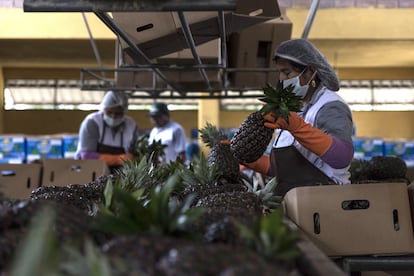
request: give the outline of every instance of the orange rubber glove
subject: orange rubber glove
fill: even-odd
[[[264,117],[266,121],[263,126],[274,129],[284,129],[289,131],[296,139],[301,145],[315,154],[319,156],[323,156],[328,150],[331,146],[333,142],[333,138],[319,129],[305,122],[298,114],[294,112],[289,112],[289,123],[281,117],[275,119],[272,113],[266,114]]]
[[[267,175],[270,168],[270,157],[266,155],[264,155],[255,161],[250,163],[242,163],[239,167],[240,170],[242,170],[246,168],[246,167],[251,169],[257,172]],[[226,145],[230,145],[230,140],[226,139],[220,141],[220,144]]]
[[[111,154],[101,154],[99,155],[99,159],[104,160],[107,164],[109,166],[121,166],[125,160],[129,160],[133,159],[134,156],[130,153],[126,153],[128,154],[121,154],[117,155]]]
[[[265,175],[268,175],[270,167],[270,157],[267,155],[263,155],[257,160],[253,162],[249,163],[243,163],[244,166],[249,168],[257,172],[261,173]]]

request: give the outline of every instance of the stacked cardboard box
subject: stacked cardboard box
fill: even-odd
[[[26,139],[24,135],[18,134],[16,135],[6,135],[0,136],[0,163],[19,164],[25,163],[26,159]]]
[[[414,253],[413,231],[408,190],[406,183],[377,183],[375,184],[359,184],[312,186],[294,188],[287,193],[282,204],[286,214],[323,252],[329,256],[374,255],[389,255]]]

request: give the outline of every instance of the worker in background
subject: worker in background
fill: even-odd
[[[194,128],[192,128],[190,134],[190,139],[188,143],[187,142],[186,153],[186,161],[189,162],[193,160],[191,159],[198,157],[200,153],[200,147],[198,139],[198,129]]]
[[[153,126],[150,132],[148,140],[150,144],[161,141],[161,144],[165,146],[164,151],[165,154],[160,161],[166,162],[177,161],[177,159],[184,163],[186,160],[186,135],[184,130],[182,126],[170,118],[170,113],[166,103],[158,102],[153,105],[149,111],[150,120]]]
[[[342,98],[336,92],[340,89],[339,80],[335,71],[326,59],[312,43],[305,39],[293,39],[281,43],[274,55],[275,66],[279,73],[279,79],[285,87],[292,85],[294,93],[302,98],[302,107],[300,112],[289,112],[289,123],[281,117],[275,118],[272,113],[266,114],[264,126],[275,130],[275,139],[270,156],[264,155],[256,161],[244,165],[258,172],[271,176],[276,176],[278,180],[276,194],[283,195],[289,190],[298,186],[329,184],[350,184],[350,174],[349,169],[354,153],[352,138],[353,130],[353,123],[351,110]]]
[[[79,141],[76,156],[77,159],[100,159],[105,161],[111,170],[113,172],[122,165],[124,161],[133,158],[132,151],[130,147],[138,137],[139,131],[135,121],[130,116],[126,115],[128,108],[128,96],[123,92],[108,91],[105,95],[100,105],[100,110],[90,114],[81,122],[79,133]]]

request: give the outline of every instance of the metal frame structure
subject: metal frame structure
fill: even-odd
[[[236,11],[238,7],[237,0],[116,0],[109,1],[103,0],[84,0],[80,1],[68,0],[24,0],[24,12],[92,12],[121,40],[128,45],[128,53],[136,60],[140,60],[140,63],[108,69],[102,68],[81,68],[81,90],[119,90],[126,91],[133,98],[220,98],[243,97],[258,97],[263,95],[262,90],[263,85],[254,87],[240,87],[232,85],[229,81],[229,74],[239,72],[250,72],[258,74],[266,74],[275,70],[271,68],[229,68],[228,63],[226,40],[229,34],[226,28],[226,13]],[[182,26],[181,31],[191,52],[193,60],[192,64],[161,64],[148,57],[123,29],[121,29],[109,14],[109,12],[176,12]],[[218,38],[220,43],[218,64],[206,64],[197,51],[197,45],[186,17],[185,12],[216,12],[219,32]],[[146,87],[127,87],[117,84],[115,78],[109,78],[105,76],[115,76],[122,72],[152,72],[153,85]],[[202,81],[194,87],[182,87],[167,77],[165,73],[178,72],[182,75],[182,71],[189,72],[199,72]],[[212,81],[206,73],[217,72],[218,80]],[[165,82],[162,86],[156,84],[160,82]],[[280,12],[277,4],[275,8]]]
[[[82,90],[120,90],[129,93],[131,98],[223,98],[258,97],[263,96],[262,88],[267,84],[259,81],[249,85],[232,82],[230,77],[239,74],[252,74],[266,80],[271,72],[275,74],[276,70],[270,67],[263,68],[253,67],[229,67],[227,43],[229,36],[234,30],[226,26],[227,22],[233,23],[232,13],[240,13],[244,16],[241,20],[248,18],[261,18],[256,14],[265,13],[260,20],[249,24],[253,25],[282,16],[276,0],[258,0],[258,10],[247,14],[244,5],[253,5],[243,0],[87,0],[24,0],[23,8],[25,12],[93,12],[118,38],[117,46],[119,55],[117,62],[127,53],[134,63],[118,64],[115,68],[107,69],[103,68],[86,20],[84,16],[96,58],[101,68],[81,68],[80,85]],[[190,50],[192,58],[191,62],[170,61],[170,63],[161,63],[151,54],[142,49],[141,44],[137,44],[128,32],[120,27],[109,12],[132,13],[136,16],[144,12],[168,12],[177,14],[181,26],[176,33],[181,36],[176,40],[185,40],[185,48]],[[200,28],[200,24],[190,24],[185,16],[187,12],[211,12],[217,13],[212,23],[215,34],[195,34],[191,31],[193,26]],[[213,38],[219,40],[218,52],[216,63],[207,62],[199,55],[198,46]],[[117,76],[126,73],[131,75],[146,74],[147,80],[144,85],[118,83]],[[320,0],[313,0],[307,23],[303,35],[305,39],[309,31]],[[195,82],[178,81],[173,79],[177,75],[189,74],[188,80],[198,73],[201,78]],[[162,42],[174,39],[173,34],[165,37]],[[244,22],[239,30],[250,26]],[[265,11],[270,8],[268,3],[272,3],[272,12]],[[128,46],[123,48],[121,44]]]

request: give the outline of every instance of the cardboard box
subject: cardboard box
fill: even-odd
[[[403,183],[376,183],[374,184],[360,184],[313,186],[299,187],[291,190],[284,196],[283,207],[287,217],[291,219],[323,252],[329,256],[370,255],[390,255],[414,253],[413,231],[407,185]]]
[[[384,140],[384,144],[383,148],[384,152],[384,156],[389,156],[398,157],[402,159],[405,159],[406,151],[406,141],[404,140]]]
[[[0,136],[0,163],[21,164],[25,162],[26,158],[26,139],[24,135],[8,135],[4,136]]]
[[[29,199],[32,191],[40,186],[41,180],[41,164],[0,164],[0,191],[5,197],[13,199]]]
[[[64,159],[44,159],[43,162],[43,171],[42,186],[65,186],[71,184],[87,184],[95,180],[101,176],[109,174],[109,170],[104,160],[86,160]]]
[[[384,155],[384,141],[382,138],[362,137],[355,137],[353,138],[354,150],[354,158],[359,159],[368,160],[375,156],[380,156]]]
[[[26,152],[27,162],[30,163],[36,160],[40,160],[50,158],[54,159],[63,157],[62,152],[62,140],[61,136],[56,136],[50,135],[52,136],[26,136]]]
[[[229,56],[229,67],[246,69],[247,68],[255,69],[264,68],[270,68],[274,67],[273,57],[274,51],[280,43],[291,38],[292,28],[292,23],[284,14],[282,17],[258,24],[240,31],[229,36],[228,50]],[[231,86],[244,87],[264,87],[267,83],[276,84],[279,77],[275,71],[271,72],[237,71],[229,75]]]
[[[122,61],[118,60],[117,66],[123,69],[116,72],[116,77],[117,87],[121,87],[125,89],[134,89],[139,88],[146,90],[153,88],[163,89],[172,86],[185,91],[190,90],[204,91],[207,86],[205,81],[199,70],[195,65],[197,65],[188,49],[177,53],[171,54],[158,58],[156,62],[159,66],[158,71],[166,78],[163,79],[151,69],[135,68],[131,68],[129,65],[134,63],[131,57],[124,52],[122,55]],[[210,84],[214,87],[218,87],[219,73],[218,65],[219,63],[218,51],[219,47],[219,40],[214,40],[198,46],[196,48],[201,61],[205,66],[204,71]]]
[[[77,134],[70,134],[66,135],[62,135],[62,140],[63,154],[63,158],[75,158],[75,156],[79,140],[79,135]]]
[[[181,21],[177,12],[148,12],[140,13],[138,17],[136,12],[112,12],[114,21],[130,38],[149,59],[153,59],[183,50],[188,48]],[[239,0],[235,11],[224,11],[224,17],[226,34],[239,31],[245,28],[279,17],[281,14],[277,0],[258,0],[254,1],[246,0]],[[188,11],[183,14],[191,31],[192,37],[195,45],[199,45],[221,37],[218,21],[219,12],[211,11],[202,12],[198,11],[192,12]],[[134,56],[135,64],[146,64],[145,60]],[[122,41],[122,47],[128,52],[128,45]]]

